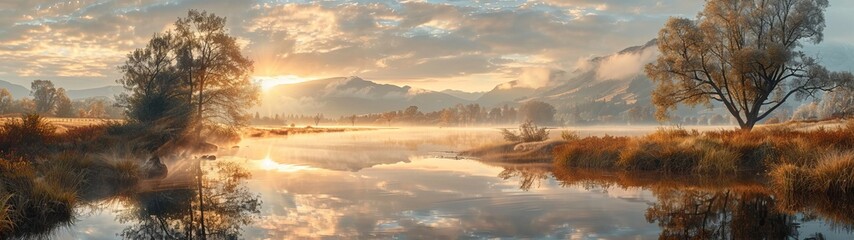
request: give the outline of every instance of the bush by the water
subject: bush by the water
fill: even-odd
[[[518,132],[506,129],[501,129],[503,135],[506,140],[512,142],[532,142],[543,141],[548,139],[549,131],[545,128],[541,128],[539,127],[531,121],[526,121],[519,126]]]

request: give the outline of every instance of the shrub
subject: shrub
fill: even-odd
[[[530,120],[525,122],[520,125],[518,133],[507,129],[502,129],[501,131],[504,136],[505,140],[512,142],[532,142],[543,141],[548,139],[549,131],[545,128],[540,128],[531,121]]]
[[[34,158],[45,155],[49,145],[54,143],[55,133],[56,128],[37,114],[25,114],[18,120],[7,121],[0,130],[0,154],[5,155],[10,158],[23,158],[29,160],[34,160]]]
[[[561,138],[566,141],[571,142],[576,141],[581,139],[579,135],[578,131],[574,131],[566,130],[561,132]]]

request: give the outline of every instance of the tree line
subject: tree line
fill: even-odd
[[[435,111],[424,112],[420,110],[418,106],[410,106],[404,109],[380,113],[376,113],[342,116],[335,118],[328,118],[321,114],[310,115],[298,114],[275,114],[271,116],[262,116],[256,112],[251,122],[255,124],[286,125],[311,125],[315,126],[324,124],[345,125],[390,125],[397,124],[452,127],[463,126],[493,125],[514,124],[528,120],[543,125],[553,125],[562,123],[564,121],[555,119],[556,109],[550,104],[539,101],[528,101],[517,107],[506,105],[499,107],[488,108],[477,104],[461,104]]]
[[[56,88],[50,80],[36,80],[31,83],[31,90],[30,94],[31,98],[25,97],[17,99],[6,89],[0,89],[0,116],[30,113],[34,113],[44,116],[67,118],[75,117],[90,118],[123,118],[123,112],[120,107],[115,106],[115,102],[107,98],[94,98],[77,99],[73,100],[69,98],[64,88]]]

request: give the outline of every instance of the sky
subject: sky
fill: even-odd
[[[244,54],[255,61],[255,78],[266,83],[287,83],[327,77],[355,76],[374,81],[434,90],[455,89],[470,91],[486,91],[503,82],[546,69],[570,71],[581,62],[592,57],[610,54],[630,46],[641,45],[652,39],[669,16],[693,17],[702,9],[703,1],[677,0],[554,0],[532,1],[515,0],[499,1],[293,1],[271,0],[85,0],[63,1],[35,0],[0,0],[0,79],[27,86],[34,79],[47,79],[71,90],[111,85],[120,77],[117,68],[132,50],[143,47],[153,34],[167,30],[190,9],[204,10],[227,18],[229,31],[241,44]],[[854,19],[854,1],[830,0],[824,42],[854,44],[854,31],[848,30]]]

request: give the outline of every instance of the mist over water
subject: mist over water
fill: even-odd
[[[642,178],[618,176],[609,181],[615,174],[601,174],[602,179],[583,179],[583,173],[554,173],[549,163],[518,165],[490,163],[458,158],[456,152],[504,141],[495,128],[466,129],[422,127],[245,139],[234,148],[221,149],[215,161],[202,161],[207,168],[218,163],[234,163],[252,174],[244,183],[248,192],[260,197],[259,217],[241,228],[242,238],[316,238],[329,237],[352,238],[482,238],[507,237],[565,239],[654,239],[682,228],[702,232],[708,230],[710,238],[745,230],[739,227],[752,227],[757,232],[787,229],[785,235],[803,238],[819,232],[828,239],[854,238],[844,221],[827,221],[821,213],[784,212],[774,206],[783,206],[754,180],[734,180],[718,184],[708,179],[698,187],[691,184],[699,181],[646,176]],[[117,220],[129,206],[120,202],[106,201],[87,211],[82,211],[72,226],[55,233],[58,238],[112,239],[137,222]],[[655,127],[591,128],[577,129],[581,136],[600,135],[637,135],[652,131]],[[691,205],[713,202],[707,213],[709,220],[677,215]],[[170,174],[163,180],[180,177],[181,172],[171,173],[173,169],[190,169],[191,160],[170,164]],[[766,219],[746,219],[742,216],[771,216]],[[552,138],[559,138],[560,130],[552,129]],[[759,222],[767,223],[760,226],[748,225]],[[748,208],[744,206],[767,206],[763,208]],[[711,130],[723,127],[707,127]]]

